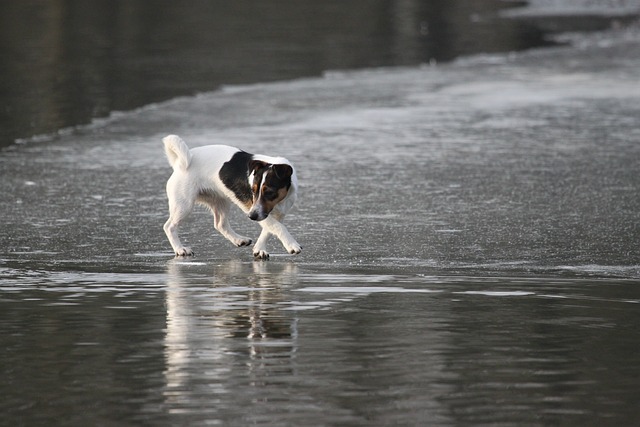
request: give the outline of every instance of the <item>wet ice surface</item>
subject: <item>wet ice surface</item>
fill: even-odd
[[[167,217],[164,185],[170,173],[159,140],[170,131],[182,135],[191,146],[222,142],[254,152],[286,155],[298,168],[303,195],[287,223],[306,251],[296,262],[326,265],[414,266],[447,271],[512,270],[537,273],[571,269],[628,277],[639,277],[638,232],[639,93],[636,31],[628,31],[617,38],[602,36],[568,55],[562,50],[515,56],[475,57],[450,66],[329,73],[325,78],[239,87],[156,105],[62,134],[53,141],[33,142],[2,152],[6,257],[16,262],[45,261],[84,263],[155,259],[169,249],[161,225]],[[232,248],[212,230],[210,215],[202,209],[181,233],[201,257],[247,256],[246,250]],[[234,223],[241,233],[257,235],[258,227],[238,215]]]
[[[474,425],[485,423],[515,425],[581,424],[595,420],[626,426],[636,421],[639,278],[640,48],[637,29],[580,38],[575,48],[469,58],[446,66],[330,73],[323,78],[237,87],[155,105],[4,150],[0,159],[2,202],[0,319],[2,326],[2,412],[19,423],[32,424],[60,418],[79,424],[150,424],[382,425],[391,424]],[[170,172],[159,140],[168,133],[178,133],[192,146],[221,142],[259,153],[285,155],[297,166],[302,195],[286,224],[305,250],[294,258],[272,241],[272,261],[253,263],[250,250],[233,247],[215,232],[208,212],[198,209],[181,233],[198,257],[174,260],[161,227],[167,216],[164,186]],[[232,222],[241,234],[258,235],[258,227],[238,214]]]

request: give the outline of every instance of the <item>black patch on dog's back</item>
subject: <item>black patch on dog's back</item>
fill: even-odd
[[[222,168],[220,169],[219,176],[224,185],[232,191],[241,202],[251,204],[253,200],[252,192],[248,182],[248,164],[253,159],[253,155],[240,150],[239,152],[235,153],[229,161],[223,164]]]

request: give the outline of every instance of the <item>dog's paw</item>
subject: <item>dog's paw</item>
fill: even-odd
[[[299,254],[303,248],[296,242],[293,243],[295,244],[287,246],[286,249],[289,254]]]
[[[255,260],[262,260],[264,261],[269,260],[269,254],[267,251],[263,250],[259,250],[259,251],[253,253]]]
[[[252,239],[245,237],[241,237],[241,238],[234,241],[235,245],[239,247],[250,246],[252,243]]]
[[[192,248],[185,247],[183,247],[176,250],[176,257],[194,256],[194,252],[190,249]]]

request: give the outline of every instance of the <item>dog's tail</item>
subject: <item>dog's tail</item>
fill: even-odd
[[[165,153],[170,164],[174,170],[178,169],[185,170],[189,167],[192,156],[188,146],[178,135],[167,135],[163,140]]]

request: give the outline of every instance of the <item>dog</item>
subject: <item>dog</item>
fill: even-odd
[[[288,253],[299,254],[302,248],[282,223],[285,216],[294,204],[297,196],[297,180],[295,169],[286,158],[251,154],[234,147],[223,145],[210,145],[190,149],[179,136],[170,135],[163,138],[165,153],[173,172],[166,185],[169,207],[169,218],[164,225],[164,230],[177,257],[195,255],[192,250],[182,244],[178,236],[178,227],[190,213],[196,202],[207,206],[213,214],[215,228],[232,243],[239,247],[251,245],[252,239],[237,234],[231,227],[228,219],[231,203],[237,204],[251,219],[261,224],[262,230],[253,248],[253,256],[259,260],[268,260],[267,242],[271,235],[276,235]]]

